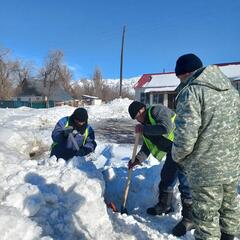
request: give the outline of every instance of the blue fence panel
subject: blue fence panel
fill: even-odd
[[[24,107],[39,108],[37,109],[42,108],[47,108],[47,105],[45,101],[40,102],[36,102],[20,101],[10,101],[0,100],[0,108],[16,108],[26,106]],[[48,103],[48,107],[53,107],[55,106],[55,102],[53,101],[49,101]]]

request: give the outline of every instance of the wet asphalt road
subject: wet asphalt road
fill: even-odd
[[[136,123],[135,121],[122,119],[108,119],[98,122],[93,122],[90,124],[94,127],[95,135],[96,139],[101,140],[108,141],[112,143],[126,144],[130,143],[133,144],[135,140],[134,128]]]

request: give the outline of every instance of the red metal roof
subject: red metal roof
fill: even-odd
[[[152,78],[153,75],[161,75],[168,74],[172,74],[175,72],[165,72],[161,73],[157,73],[147,74],[143,74],[139,80],[135,83],[134,88],[134,89],[139,88],[140,88],[148,82],[150,82]],[[240,62],[231,62],[227,63],[223,63],[213,64],[219,66],[236,65],[240,65]]]

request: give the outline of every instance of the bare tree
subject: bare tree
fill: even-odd
[[[60,81],[63,85],[63,86],[66,91],[70,91],[71,89],[71,87],[70,82],[72,78],[72,74],[68,67],[65,65],[61,65],[60,68],[60,73],[59,73],[61,81],[60,79]]]
[[[80,83],[82,86],[83,90],[83,94],[88,95],[94,95],[94,88],[93,84],[88,80],[86,79],[82,79],[81,78]]]
[[[17,85],[15,89],[15,95],[17,96],[22,93],[28,89],[32,88],[33,90],[34,95],[37,90],[36,87],[31,86],[30,82],[33,77],[32,76],[33,64],[29,62],[30,63],[24,63],[24,62],[20,60],[16,60],[14,63],[14,72],[13,77]],[[31,94],[31,90],[30,93],[28,94]]]
[[[105,102],[108,102],[113,100],[114,99],[119,98],[119,83],[111,86],[106,83],[104,83],[102,92],[103,96],[102,100]],[[130,93],[129,89],[125,87],[126,88],[122,88],[122,97],[125,98],[134,99],[134,95],[131,93]]]
[[[74,99],[81,99],[81,97],[83,94],[83,90],[81,86],[80,86],[76,83],[77,84],[73,84],[70,91],[71,95]]]
[[[103,96],[102,100],[105,102],[108,102],[118,97],[119,95],[119,89],[114,88],[116,89],[113,88],[113,87],[106,84],[104,84],[102,94],[103,92]]]
[[[10,51],[8,49],[2,48],[0,50],[0,99],[5,100],[6,100],[10,99],[13,95],[13,87],[11,81],[11,75],[13,71],[13,63],[9,60],[7,58]]]
[[[102,75],[101,71],[97,66],[94,71],[93,77],[92,81],[93,79],[94,92],[95,96],[96,96],[102,99],[103,95],[102,93],[103,87]]]
[[[7,100],[11,98],[13,94],[13,87],[10,80],[9,76],[10,74],[8,64],[4,62],[0,59],[0,99],[3,100]]]
[[[43,83],[43,87],[42,92],[48,99],[52,97],[54,90],[55,90],[59,87],[61,87],[68,90],[70,87],[70,83],[69,85],[72,76],[70,71],[67,67],[67,66],[63,64],[63,59],[64,55],[62,51],[58,50],[54,50],[56,51],[50,51],[46,59],[45,64],[40,70],[40,79],[41,77]]]
[[[10,53],[10,49],[4,48],[5,47],[0,47],[0,58],[3,59],[9,56]]]

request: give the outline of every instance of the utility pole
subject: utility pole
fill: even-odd
[[[122,97],[122,78],[123,62],[124,45],[125,35],[125,30],[126,26],[123,26],[122,41],[121,48],[121,52],[120,67],[120,89],[119,96]]]

